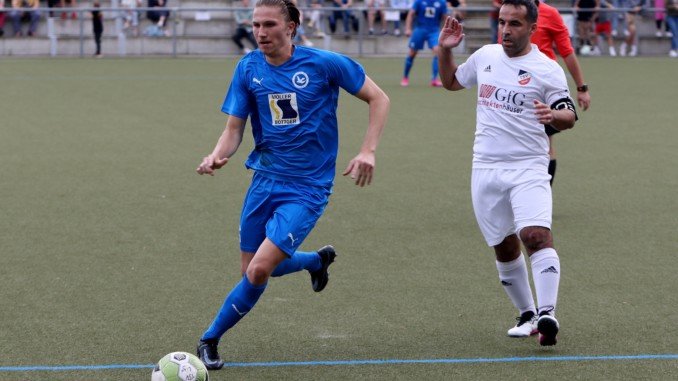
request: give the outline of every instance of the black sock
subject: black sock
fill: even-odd
[[[556,159],[553,159],[549,161],[548,172],[551,176],[550,184],[552,185],[553,184],[554,176],[555,178],[556,166],[557,162]]]

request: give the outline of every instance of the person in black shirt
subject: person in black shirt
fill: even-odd
[[[94,37],[96,45],[96,51],[95,56],[98,58],[102,57],[101,48],[101,39],[103,32],[103,16],[100,10],[96,9],[91,11],[92,17],[93,29]],[[92,4],[94,8],[100,8],[100,2],[95,0]]]

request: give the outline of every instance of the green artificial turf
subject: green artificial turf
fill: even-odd
[[[668,58],[582,59],[592,98],[591,110],[579,113],[578,126],[557,136],[558,170],[554,186],[553,232],[562,267],[558,314],[562,329],[557,347],[541,348],[534,338],[519,341],[505,337],[516,313],[499,284],[492,253],[478,232],[470,201],[470,168],[475,119],[475,89],[454,93],[428,87],[430,60],[421,56],[415,63],[409,89],[399,87],[403,59],[361,59],[368,73],[391,96],[392,110],[378,151],[374,184],[361,189],[339,175],[328,209],[302,247],[311,251],[331,242],[339,253],[326,291],[313,293],[307,273],[273,279],[255,309],[221,341],[220,352],[228,363],[347,361],[336,365],[228,367],[211,373],[211,380],[385,379],[546,380],[672,379],[678,372],[678,359],[586,360],[588,356],[678,354],[677,215],[678,113],[676,63]],[[151,368],[133,369],[14,371],[14,367],[125,364],[150,365],[171,351],[191,351],[228,292],[239,279],[238,221],[241,203],[251,175],[241,165],[252,146],[249,130],[238,153],[214,178],[194,173],[202,157],[212,150],[226,119],[219,111],[235,61],[230,59],[3,59],[0,63],[0,297],[0,380],[148,380]],[[337,169],[340,173],[359,148],[367,125],[367,106],[344,92],[340,99],[340,152]],[[459,363],[350,364],[362,360],[503,359],[530,357],[531,361]],[[538,361],[552,356],[572,358],[567,361]]]

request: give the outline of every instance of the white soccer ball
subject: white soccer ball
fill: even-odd
[[[208,371],[200,359],[196,356],[186,352],[172,352],[163,357],[156,365],[152,373],[151,381],[209,381]]]
[[[591,54],[591,46],[587,45],[584,45],[580,47],[580,55],[585,56],[587,56]]]

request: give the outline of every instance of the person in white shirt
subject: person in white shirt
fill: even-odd
[[[139,24],[138,11],[135,9],[142,6],[141,0],[121,0],[120,5],[122,9],[120,12],[124,22],[123,28],[126,30],[130,30],[134,36],[139,36]]]
[[[488,245],[494,248],[500,280],[509,297],[521,315],[516,326],[507,331],[510,337],[527,337],[538,332],[540,345],[548,346],[556,344],[559,324],[555,317],[560,275],[559,257],[554,248],[551,230],[552,210],[552,197],[548,171],[548,139],[543,127],[546,123],[559,130],[572,129],[577,118],[574,103],[570,97],[564,72],[558,64],[539,51],[536,45],[530,43],[530,36],[536,31],[538,11],[533,0],[504,0],[499,12],[499,29],[503,39],[503,43],[486,45],[471,55],[465,63],[456,66],[451,50],[460,44],[464,37],[462,24],[448,16],[439,37],[439,55],[441,79],[445,89],[454,91],[477,86],[477,121],[473,153],[472,182],[471,186],[473,207],[479,227]],[[536,308],[529,281],[526,261],[521,250],[521,241],[530,259],[537,303]]]

